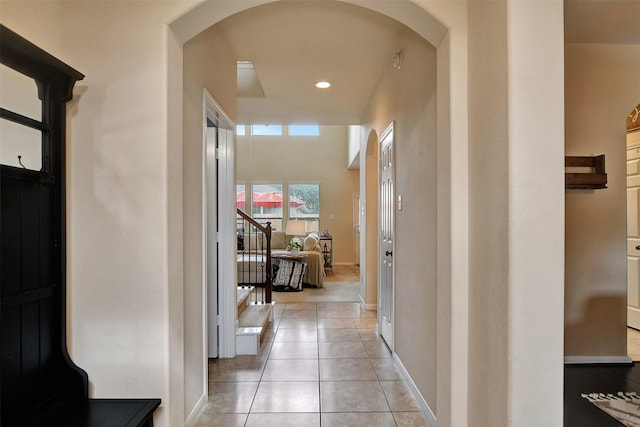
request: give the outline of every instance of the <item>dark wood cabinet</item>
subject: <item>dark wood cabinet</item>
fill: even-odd
[[[0,284],[1,314],[1,389],[0,424],[7,427],[14,426],[152,426],[152,412],[161,404],[159,399],[128,399],[96,400],[88,399],[88,377],[86,372],[74,364],[68,355],[66,335],[66,287],[65,140],[66,104],[72,97],[72,90],[76,82],[84,78],[83,74],[60,61],[4,26],[0,25],[0,63],[12,70],[34,80],[35,92],[41,104],[41,113],[33,117],[11,109],[0,98],[0,125],[5,129],[15,128],[17,132],[3,132],[2,146],[20,147],[22,139],[12,136],[27,133],[36,136],[37,170],[24,167],[19,156],[17,165],[3,159],[0,169],[0,235],[1,249]]]

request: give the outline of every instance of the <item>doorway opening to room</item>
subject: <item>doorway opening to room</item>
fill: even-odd
[[[244,207],[259,208],[255,213],[273,224],[277,232],[287,232],[287,222],[301,220],[322,234],[326,229],[333,239],[328,249],[334,271],[327,270],[327,279],[337,276],[339,264],[355,264],[353,246],[355,219],[371,219],[372,225],[377,225],[377,216],[369,218],[369,209],[377,209],[377,198],[370,200],[361,183],[364,178],[355,166],[362,165],[359,148],[366,145],[357,140],[355,153],[351,153],[348,142],[349,126],[363,126],[358,136],[361,140],[376,130],[382,132],[387,124],[395,119],[393,111],[399,109],[405,113],[402,130],[420,143],[435,146],[436,97],[435,85],[436,51],[424,35],[414,32],[399,22],[371,10],[341,2],[274,2],[230,16],[205,30],[184,44],[186,94],[192,94],[191,81],[206,81],[217,97],[231,91],[210,77],[210,62],[195,57],[206,50],[210,55],[224,44],[216,63],[228,73],[231,58],[243,64],[253,62],[258,83],[253,79],[252,92],[242,92],[240,70],[238,74],[237,122],[238,126],[236,161],[237,180],[233,186],[236,198],[227,208],[234,213],[242,199],[237,195],[244,193]],[[300,209],[311,205],[304,196],[290,191],[294,186],[316,185],[319,190],[319,211]],[[319,135],[291,135],[291,127],[319,125]],[[285,41],[271,39],[283,34],[275,28],[303,28],[294,38],[288,31]],[[429,82],[409,92],[401,92],[399,87],[410,81],[422,82],[423,77]],[[300,25],[305,19],[299,8],[311,7],[309,20],[320,21],[313,25]],[[312,85],[320,79],[332,81],[332,87],[323,92]],[[414,49],[404,65],[399,52],[400,46]],[[259,198],[266,193],[279,194],[280,206],[269,205],[277,202]],[[284,87],[300,79],[312,83],[292,90]],[[404,110],[397,106],[404,102],[429,106]],[[323,55],[337,55],[339,66],[330,64]],[[291,140],[283,152],[277,146],[286,135]],[[363,270],[369,255],[362,247],[360,265]],[[360,297],[360,273],[355,274],[356,295]],[[280,108],[272,97],[275,92],[280,101],[285,100],[286,109]],[[322,145],[325,151],[314,151],[313,138]],[[378,307],[375,300],[366,302],[367,308],[372,311]],[[414,157],[407,167],[425,166]],[[409,79],[399,79],[405,70],[414,70]],[[326,29],[328,21],[334,28],[327,40]],[[434,132],[425,138],[418,138],[415,133]],[[288,18],[291,22],[276,25],[273,21]],[[369,264],[378,264],[377,249]],[[266,134],[255,135],[255,127],[266,130]],[[339,222],[345,217],[346,231],[342,232]],[[244,147],[242,139],[251,136],[252,142]],[[191,306],[186,289],[184,307]],[[338,103],[328,103],[330,97],[338,97]],[[377,105],[393,107],[379,112]],[[354,193],[360,194],[359,203],[354,203]],[[355,89],[366,94],[361,97],[353,94]],[[366,297],[377,297],[375,288]],[[435,186],[436,180],[428,180],[427,186]],[[185,160],[185,171],[193,165]],[[228,229],[237,232],[236,222]],[[285,58],[277,57],[280,51],[285,52]],[[249,165],[243,164],[243,157],[250,160]],[[290,209],[292,194],[295,209]],[[325,74],[336,75],[330,78],[318,74]],[[372,159],[377,170],[377,157]],[[304,216],[317,214],[317,219]],[[188,70],[191,63],[197,70]],[[283,171],[290,175],[278,177]],[[278,129],[282,135],[272,135]],[[185,279],[185,289],[191,285]],[[354,17],[353,26],[347,22]],[[425,121],[435,126],[424,126]],[[277,45],[277,51],[268,50]]]
[[[627,117],[626,122],[627,188],[627,314],[627,353],[633,361],[640,361],[640,103]]]

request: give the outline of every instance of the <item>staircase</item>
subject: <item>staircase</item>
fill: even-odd
[[[273,306],[275,303],[256,302],[252,296],[253,286],[238,286],[237,291],[237,308],[238,318],[236,330],[236,353],[239,355],[257,355],[260,348],[261,340],[268,323],[273,321]]]

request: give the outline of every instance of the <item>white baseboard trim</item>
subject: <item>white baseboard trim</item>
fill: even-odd
[[[437,427],[437,420],[433,412],[419,391],[417,387],[410,376],[408,372],[395,352],[393,354],[393,359],[400,371],[413,395],[420,406],[426,417],[431,427]]]
[[[362,296],[363,295],[359,295],[359,304],[362,309],[367,310],[377,310],[377,304],[366,304]]]
[[[632,364],[632,359],[627,356],[567,356],[563,358],[565,364]]]
[[[188,417],[185,422],[185,427],[191,427],[195,426],[196,421],[201,414],[205,408],[208,401],[208,398],[206,394],[203,394],[196,404]]]

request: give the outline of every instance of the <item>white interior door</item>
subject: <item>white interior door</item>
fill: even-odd
[[[207,318],[207,344],[208,348],[207,352],[208,358],[218,358],[219,332],[218,279],[218,211],[217,207],[218,189],[217,171],[218,167],[216,155],[218,146],[218,129],[211,120],[207,118],[205,138],[205,175],[204,190],[205,221],[204,225],[206,244],[204,255],[204,262],[206,278]]]
[[[628,326],[638,329],[640,329],[640,294],[639,290],[640,280],[640,210],[639,206],[640,202],[640,147],[635,147],[627,150],[627,268],[628,298],[627,321]]]
[[[393,123],[385,131],[381,137],[379,153],[380,157],[379,214],[379,291],[378,318],[381,335],[392,351],[394,347],[394,266],[393,258],[395,225],[394,220],[394,140]]]
[[[207,358],[212,357],[230,358],[235,356],[236,284],[236,265],[235,250],[236,246],[235,171],[235,125],[205,88],[203,90],[203,229],[203,297],[204,311],[203,326],[206,331],[206,344],[203,348],[203,368],[206,376],[207,369]]]

